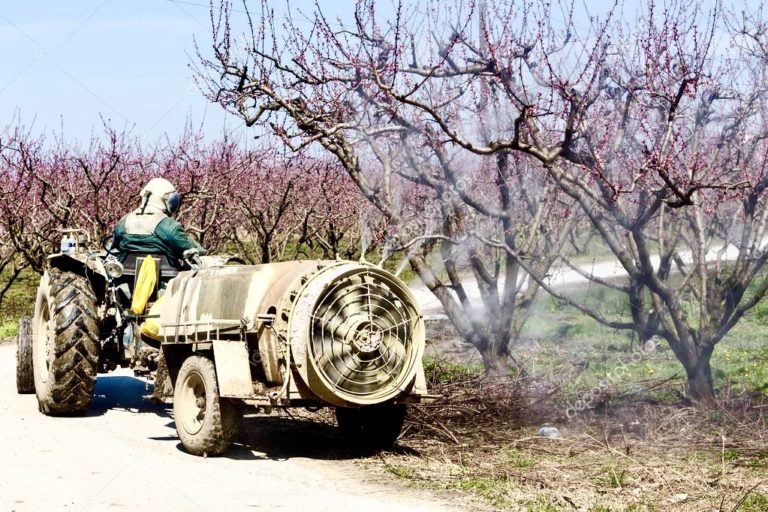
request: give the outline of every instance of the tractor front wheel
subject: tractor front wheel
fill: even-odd
[[[239,428],[242,412],[236,401],[220,397],[218,387],[214,363],[206,357],[194,355],[185,360],[179,371],[174,388],[173,409],[176,429],[183,446],[189,453],[202,456],[218,455],[228,449]]]

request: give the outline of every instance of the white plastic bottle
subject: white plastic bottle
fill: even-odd
[[[64,234],[61,240],[60,247],[60,252],[65,253],[76,252],[77,246],[77,242],[75,238],[69,234]]]

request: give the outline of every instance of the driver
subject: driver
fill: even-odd
[[[205,249],[189,237],[182,225],[173,218],[180,205],[181,198],[174,185],[164,178],[152,178],[140,192],[141,202],[139,208],[124,216],[116,226],[113,233],[112,250],[120,251],[118,257],[123,263],[128,253],[158,254],[165,255],[170,263],[176,268],[180,268],[184,253],[190,249],[195,250],[201,255],[205,254]]]

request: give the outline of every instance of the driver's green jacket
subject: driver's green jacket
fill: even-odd
[[[197,248],[202,256],[206,252],[200,245],[190,238],[180,223],[174,219],[161,213],[144,213],[132,212],[122,218],[115,228],[113,233],[112,250],[119,251],[119,259],[123,262],[129,252],[166,255],[172,264],[178,265],[185,250]]]

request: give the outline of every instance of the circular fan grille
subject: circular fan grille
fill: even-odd
[[[366,270],[339,279],[326,289],[319,298],[313,311],[309,344],[310,356],[320,377],[334,388],[335,393],[348,398],[386,395],[396,392],[410,374],[414,363],[414,329],[419,318],[417,312],[399,286],[384,279],[382,274]]]

